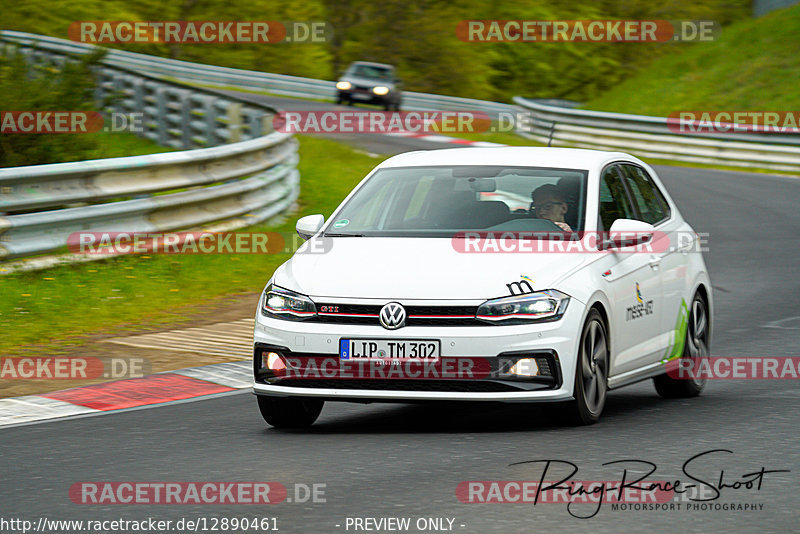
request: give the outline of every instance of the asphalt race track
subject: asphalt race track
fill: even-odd
[[[260,517],[276,518],[281,533],[357,532],[346,518],[411,517],[412,528],[418,518],[452,518],[452,531],[522,533],[551,529],[593,532],[794,532],[800,516],[800,449],[797,444],[800,421],[800,389],[796,380],[712,381],[699,399],[669,401],[660,399],[649,381],[611,393],[600,424],[583,428],[564,427],[546,406],[327,404],[317,424],[307,431],[268,430],[258,413],[254,396],[245,392],[192,402],[0,429],[1,516],[32,519],[154,519]],[[715,292],[712,356],[800,356],[800,261],[800,180],[770,175],[660,167],[656,168],[682,212],[698,232],[708,232],[707,260]],[[547,459],[571,462],[579,468],[575,480],[620,480],[623,465],[601,465],[616,460],[647,460],[658,467],[648,480],[690,480],[682,471],[682,464],[697,454],[714,449],[727,449],[695,461],[691,470],[695,477],[718,486],[721,471],[726,485],[751,478],[745,475],[762,469],[791,471],[763,475],[761,487],[725,488],[710,510],[687,509],[687,503],[673,510],[613,510],[611,504],[572,506],[557,503],[523,504],[461,504],[455,494],[461,481],[539,480],[542,465],[512,463]],[[271,505],[79,505],[69,500],[69,487],[79,481],[276,481],[289,488],[289,498],[295,500],[294,484],[324,484],[324,502],[287,502]],[[390,153],[444,146],[413,139],[361,135],[349,140],[368,152]],[[755,511],[715,509],[731,505],[755,505]],[[327,106],[293,99],[292,106]],[[288,109],[288,100],[268,98]],[[551,475],[567,473],[552,466]]]

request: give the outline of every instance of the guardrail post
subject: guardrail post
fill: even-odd
[[[181,94],[181,112],[182,134],[181,139],[183,147],[189,149],[192,145],[192,132],[191,127],[192,117],[191,92],[186,92]]]
[[[143,129],[142,131],[135,132],[138,137],[145,137],[145,125],[149,118],[145,112],[144,96],[145,94],[144,82],[140,79],[135,79],[132,88],[133,92],[132,99],[135,113],[141,113],[142,115],[141,125]]]
[[[121,100],[125,98],[125,92],[126,76],[120,75],[120,73],[114,72],[112,70],[111,75],[113,82],[114,91],[110,103],[110,111],[114,113],[122,111],[122,105]]]
[[[263,115],[261,120],[262,126],[262,134],[265,135],[274,131],[273,116]]]
[[[167,113],[167,96],[165,87],[161,86],[157,86],[154,91],[155,93],[157,112],[158,113],[156,121],[157,127],[157,142],[163,146],[168,146],[167,142],[168,138],[167,131],[167,124],[164,119]]]
[[[266,134],[272,131],[271,126],[271,118],[258,109],[248,108],[246,111],[247,137],[250,138],[256,138]]]
[[[242,103],[235,102],[228,105],[227,116],[227,143],[234,143],[240,141],[242,136]]]

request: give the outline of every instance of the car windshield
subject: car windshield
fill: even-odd
[[[433,167],[409,167],[380,169],[351,197],[326,230],[325,235],[342,236],[377,236],[422,237],[451,236],[460,231],[473,230],[542,232],[583,231],[587,170],[527,167],[485,166],[437,166]]]
[[[392,70],[387,68],[368,65],[354,65],[349,68],[347,74],[351,76],[382,80],[391,80],[392,76]]]

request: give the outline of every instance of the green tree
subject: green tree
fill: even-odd
[[[95,81],[90,68],[101,60],[103,53],[96,53],[82,58],[76,62],[68,62],[61,66],[45,66],[31,67],[21,53],[7,57],[0,56],[0,92],[3,96],[3,111],[95,111],[94,96]],[[97,148],[97,137],[86,134],[8,134],[0,134],[0,167],[20,166],[83,160]]]

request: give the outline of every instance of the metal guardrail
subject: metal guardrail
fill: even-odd
[[[297,142],[287,134],[275,133],[261,138],[222,147],[153,155],[7,169],[0,169],[0,184],[13,180],[43,181],[92,173],[87,179],[90,186],[80,189],[96,196],[92,200],[106,196],[119,196],[132,190],[139,194],[157,187],[195,187],[224,180],[230,176],[253,174],[254,169],[261,171],[250,177],[174,193],[106,203],[13,215],[0,219],[0,258],[16,258],[54,251],[64,246],[72,232],[164,232],[198,227],[212,222],[240,220],[234,227],[249,225],[277,215],[291,206],[299,192],[299,174],[295,168],[298,160],[296,152]],[[215,175],[214,165],[221,174]]]
[[[296,142],[287,141],[288,135],[274,133],[257,139],[258,143],[246,142],[212,148],[144,156],[0,169],[0,210],[9,213],[18,213],[46,208],[67,207],[76,203],[96,203],[187,188],[193,188],[237,180],[276,166],[296,158]]]
[[[70,233],[81,231],[165,232],[221,224],[227,229],[242,227],[277,215],[291,206],[299,194],[297,143],[290,135],[272,131],[272,118],[278,111],[270,106],[243,101],[214,91],[186,86],[104,61],[96,68],[98,101],[107,103],[103,112],[143,113],[143,136],[165,146],[180,148],[207,147],[193,150],[141,156],[0,169],[0,216],[0,248],[0,260],[26,257],[56,251],[65,246]],[[69,46],[41,47],[32,38],[24,42],[6,39],[6,32],[2,32],[0,46],[5,54],[23,54],[33,66],[59,65],[75,59]],[[87,53],[91,47],[86,47],[79,53]]]
[[[142,113],[144,130],[141,135],[163,146],[178,148],[208,147],[258,137],[272,131],[271,118],[278,111],[264,104],[246,102],[213,90],[188,86],[151,75],[142,69],[117,65],[105,59],[94,71],[97,78],[96,101],[109,103],[102,111],[109,113]],[[64,62],[95,50],[86,44],[79,52],[68,46],[51,46],[28,39],[24,41],[8,40],[5,32],[0,32],[0,53],[7,55],[22,54],[33,67],[60,67]]]
[[[628,152],[642,157],[749,168],[756,168],[796,172],[800,171],[800,134],[716,133],[680,133],[672,131],[667,118],[572,109],[545,105],[525,98],[515,97],[514,102],[527,113],[524,121],[517,121],[517,125],[526,125],[517,131],[542,144]]]

